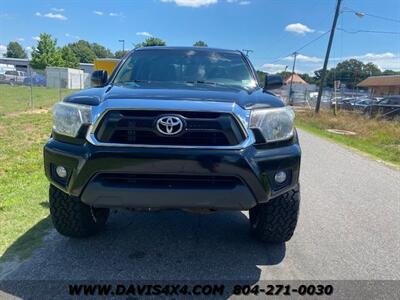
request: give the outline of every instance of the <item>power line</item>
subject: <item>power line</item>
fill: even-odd
[[[275,63],[281,60],[286,57],[293,55],[293,53],[294,53],[298,52],[302,50],[311,44],[317,41],[329,33],[330,33],[330,30],[329,30],[325,32],[324,32],[320,35],[314,39],[308,42],[302,46],[295,50],[291,52],[284,56],[282,56],[278,58],[271,62],[269,63],[271,64]]]
[[[396,19],[388,17],[376,15],[375,14],[371,14],[360,11],[357,11],[351,8],[347,7],[346,7],[341,11],[344,12],[350,12],[354,13],[358,16],[361,17],[366,16],[370,17],[384,20],[397,23],[400,23],[400,19]]]
[[[368,33],[385,34],[400,34],[400,32],[387,31],[383,31],[367,30],[354,30],[356,31],[347,30],[343,28],[337,28],[337,30],[343,31],[343,32],[351,34],[364,33]]]

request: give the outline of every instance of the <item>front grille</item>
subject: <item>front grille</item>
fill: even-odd
[[[99,142],[135,145],[196,146],[232,146],[240,144],[245,138],[244,134],[235,118],[229,113],[198,112],[186,111],[188,112],[176,111],[151,111],[129,110],[114,110],[108,112],[101,121],[95,132],[95,136]],[[156,121],[164,115],[170,115],[177,116],[184,121],[184,130],[180,134],[173,136],[166,136],[159,133],[156,128]]]
[[[174,175],[164,174],[160,175],[154,174],[149,175],[145,174],[103,173],[97,175],[94,180],[100,182],[104,185],[117,186],[115,185],[124,186],[128,186],[131,188],[149,188],[172,189],[232,189],[239,185],[243,185],[242,181],[239,178],[231,176],[205,176],[197,175],[193,176],[189,175]]]

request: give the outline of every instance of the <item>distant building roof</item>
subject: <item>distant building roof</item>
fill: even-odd
[[[359,87],[372,87],[393,86],[400,86],[400,75],[389,75],[387,76],[372,76],[367,78],[358,84]]]
[[[288,77],[288,78],[284,80],[284,84],[290,84],[292,80],[292,76],[293,76],[293,84],[308,84],[307,82],[302,79],[299,75],[295,74],[294,74]]]

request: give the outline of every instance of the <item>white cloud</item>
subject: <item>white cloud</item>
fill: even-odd
[[[62,8],[53,8],[50,10],[57,12],[62,12],[66,9]]]
[[[301,55],[303,54],[298,54],[297,57],[297,61],[300,62],[315,63],[319,63],[323,61],[322,58],[311,56]],[[293,56],[287,56],[289,57],[285,57],[284,60],[289,61],[293,61]]]
[[[6,54],[7,50],[7,47],[5,45],[1,45],[0,43],[0,57],[2,57]]]
[[[102,16],[104,13],[102,11],[98,11],[94,10],[93,13],[97,15]]]
[[[36,12],[35,15],[39,17],[44,17],[54,19],[62,20],[66,20],[69,19],[65,16],[61,14],[57,13],[56,14],[51,12],[45,14],[39,13],[41,12]]]
[[[215,4],[219,1],[217,0],[162,0],[160,1],[166,3],[173,2],[179,6],[191,7],[195,7],[195,8],[203,6],[207,6],[213,4]]]
[[[147,32],[136,32],[136,35],[140,36],[151,37],[153,36],[151,33]]]
[[[38,36],[32,36],[32,39],[36,41],[39,41],[40,39],[40,37]]]
[[[294,24],[290,24],[285,27],[285,31],[291,32],[299,34],[304,35],[307,33],[311,33],[315,31],[315,30],[310,28],[306,25],[299,23],[292,23]]]
[[[261,66],[261,70],[265,72],[273,74],[276,73],[284,71],[287,67],[287,65],[279,64],[265,64]]]
[[[16,41],[20,41],[21,42],[25,40],[24,38],[20,37],[16,39],[18,40]]]
[[[69,38],[78,39],[76,40],[80,39],[80,37],[76,35],[73,35],[69,33],[65,33],[65,36]]]
[[[241,5],[247,5],[251,4],[251,1],[245,0],[225,0],[229,3],[235,3]]]
[[[373,63],[378,66],[382,70],[386,70],[390,69],[391,70],[400,71],[400,53],[396,54],[392,52],[385,52],[383,53],[368,53],[361,55],[350,56],[333,58],[332,57],[331,61],[339,62],[345,60],[352,59],[356,59],[361,61],[364,63]]]
[[[109,13],[109,16],[112,17],[118,17],[122,16],[122,13],[118,13],[113,12]]]

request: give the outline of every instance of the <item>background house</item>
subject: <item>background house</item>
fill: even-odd
[[[291,75],[287,78],[284,80],[284,85],[290,85],[290,84],[292,80],[293,77],[293,84],[309,84],[304,80],[299,76],[300,75],[294,74],[292,75]]]
[[[358,84],[358,87],[368,88],[371,96],[377,97],[391,95],[400,95],[400,75],[391,75],[389,76],[372,76],[367,78]]]

